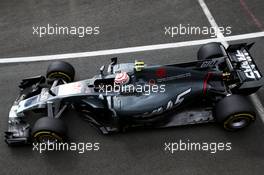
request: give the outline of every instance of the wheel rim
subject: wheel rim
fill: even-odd
[[[54,137],[50,135],[41,135],[40,137],[39,135],[38,141],[41,143],[50,144],[54,144],[58,142],[58,140]]]
[[[63,142],[62,136],[61,138],[59,135],[58,135],[54,133],[48,132],[39,132],[34,134],[34,138],[37,142],[42,143],[49,144],[53,144]]]
[[[68,75],[66,73],[60,72],[53,72],[51,73],[46,77],[51,78],[61,78],[68,82],[71,82],[72,80],[72,78]]]
[[[251,121],[252,121],[256,118],[251,114],[244,113],[242,114],[236,114],[231,116],[225,121],[224,126],[226,129],[230,130],[234,130],[243,128],[249,125]]]
[[[249,121],[248,118],[236,118],[238,119],[234,119],[231,123],[230,121],[230,124],[229,124],[231,128],[238,129],[242,128],[248,125]]]

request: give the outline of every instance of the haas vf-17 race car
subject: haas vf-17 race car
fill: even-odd
[[[73,109],[79,112],[91,124],[104,134],[116,132],[122,132],[134,127],[155,128],[160,128],[199,123],[218,122],[225,130],[235,131],[246,127],[255,120],[256,114],[252,104],[248,101],[247,96],[257,91],[263,84],[263,77],[249,52],[250,47],[254,44],[240,44],[230,45],[227,49],[219,43],[209,43],[202,46],[198,52],[198,61],[176,64],[148,66],[142,61],[135,61],[135,63],[117,63],[117,58],[112,58],[107,71],[104,70],[105,66],[100,67],[100,73],[92,78],[74,82],[75,71],[72,65],[66,62],[58,61],[51,63],[47,70],[46,76],[39,76],[23,79],[19,86],[21,91],[11,108],[9,115],[8,130],[5,134],[5,139],[8,144],[26,144],[34,142],[63,142],[67,140],[67,127],[63,120],[66,111]],[[39,118],[32,124],[26,119],[34,117],[37,112]]]

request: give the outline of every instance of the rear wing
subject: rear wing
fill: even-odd
[[[250,49],[254,44],[254,43],[249,44],[243,43],[242,44],[238,44],[230,45],[226,50],[229,59],[227,61],[231,71],[236,72],[237,75],[240,81],[240,85],[239,90],[246,89],[253,89],[251,88],[257,89],[264,85],[264,79],[262,74],[258,68],[254,60],[249,51]]]

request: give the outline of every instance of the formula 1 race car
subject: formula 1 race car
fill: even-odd
[[[46,77],[39,76],[23,79],[19,86],[20,94],[11,108],[9,115],[8,130],[5,134],[6,144],[26,144],[34,142],[44,143],[48,142],[63,142],[67,140],[67,127],[62,120],[66,110],[74,109],[80,112],[89,122],[104,134],[123,131],[133,127],[160,128],[191,124],[216,122],[223,126],[226,130],[233,131],[244,128],[255,120],[256,114],[252,104],[248,101],[247,96],[257,91],[263,84],[263,78],[254,61],[249,51],[253,44],[240,44],[230,45],[227,49],[219,43],[209,43],[202,46],[198,52],[198,60],[193,62],[166,65],[148,66],[142,61],[135,61],[135,63],[127,63],[117,64],[117,58],[112,58],[106,74],[104,65],[100,69],[100,73],[92,78],[80,81],[73,82],[75,73],[73,66],[66,62],[60,61],[53,62],[48,66]],[[32,125],[26,120],[33,117],[36,112],[39,117]]]

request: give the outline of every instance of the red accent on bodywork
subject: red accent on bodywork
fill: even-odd
[[[203,94],[206,95],[207,89],[207,85],[208,81],[210,78],[212,74],[211,72],[208,72],[204,80],[203,85]]]
[[[162,78],[166,76],[166,69],[161,67],[162,68],[158,68],[156,71],[156,75],[158,78]]]

